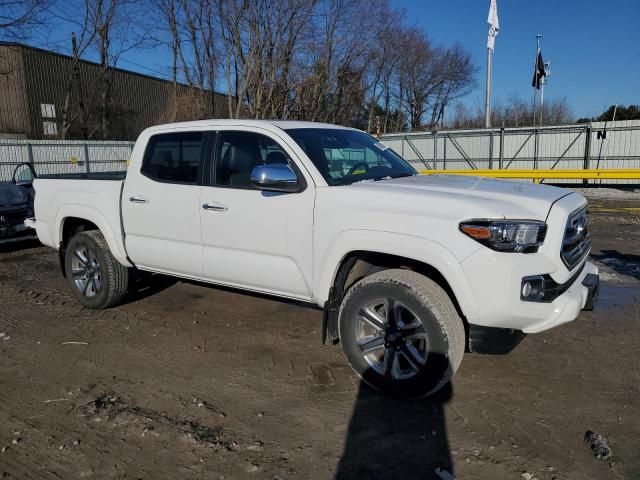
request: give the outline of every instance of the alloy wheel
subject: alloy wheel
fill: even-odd
[[[404,380],[413,377],[419,373],[426,363],[429,350],[428,336],[421,320],[412,310],[397,300],[390,298],[383,298],[369,302],[361,307],[358,312],[355,324],[356,343],[360,353],[373,370],[382,375],[393,380]]]
[[[90,298],[95,297],[98,293],[102,285],[102,281],[100,266],[96,253],[83,245],[73,252],[73,257],[71,261],[71,272],[75,286],[85,297]]]

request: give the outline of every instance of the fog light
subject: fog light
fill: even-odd
[[[544,278],[541,276],[524,277],[522,281],[521,294],[521,300],[527,301],[538,302],[543,300],[545,291],[544,290]]]

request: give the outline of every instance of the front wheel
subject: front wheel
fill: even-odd
[[[117,305],[127,292],[128,280],[128,269],[117,261],[113,256],[101,232],[94,230],[77,233],[72,237],[66,248],[65,255],[65,272],[74,296],[83,306],[94,309],[104,309]]]
[[[445,291],[431,279],[410,270],[392,269],[382,271],[366,277],[354,285],[347,293],[340,308],[339,323],[341,344],[351,366],[365,382],[374,388],[393,395],[420,397],[434,393],[447,383],[458,368],[463,356],[465,344],[465,333],[463,324],[451,300]]]

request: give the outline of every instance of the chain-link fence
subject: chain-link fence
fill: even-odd
[[[531,128],[503,128],[468,130],[445,130],[428,132],[384,135],[381,139],[389,146],[419,169],[432,169],[436,170],[457,169],[621,169],[640,168],[640,121],[625,121],[621,122],[601,122],[583,125]],[[597,180],[596,183],[638,183],[633,180]]]
[[[36,140],[14,140],[0,139],[0,181],[10,181],[14,170],[17,165],[27,162],[32,164],[37,174],[79,173],[125,171],[134,143],[123,141],[88,141]]]

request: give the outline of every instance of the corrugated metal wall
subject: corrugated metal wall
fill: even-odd
[[[25,134],[30,129],[27,103],[26,90],[24,82],[24,66],[22,62],[21,50],[17,47],[5,46],[0,45],[0,136],[2,133],[17,134]]]
[[[0,102],[0,136],[8,134],[34,139],[57,138],[62,130],[63,115],[73,60],[67,56],[21,45],[0,43],[0,68],[9,62],[12,66],[10,74],[0,81],[0,98],[12,100]],[[152,125],[171,121],[174,101],[174,88],[171,82],[119,69],[110,69],[111,95],[108,117],[109,121],[108,138],[123,140],[134,140],[142,130]],[[79,63],[80,82],[87,120],[87,130],[83,132],[78,118],[66,138],[85,138],[82,134],[87,132],[90,139],[102,139],[100,100],[102,69],[98,64],[83,61]],[[180,104],[176,120],[181,120],[181,112],[192,107],[195,95],[200,94],[200,102],[209,104],[200,116],[206,118],[227,116],[225,95],[198,91],[183,85],[178,85],[177,97]],[[77,115],[77,91],[73,89],[69,118]],[[53,105],[55,118],[43,117],[42,105]],[[58,135],[47,135],[45,122],[55,122]]]
[[[598,122],[587,125],[577,125],[553,127],[458,130],[382,135],[383,141],[419,169],[499,169],[583,169],[640,168],[640,121],[617,121],[613,122]],[[611,181],[608,183],[621,183],[621,181]]]

